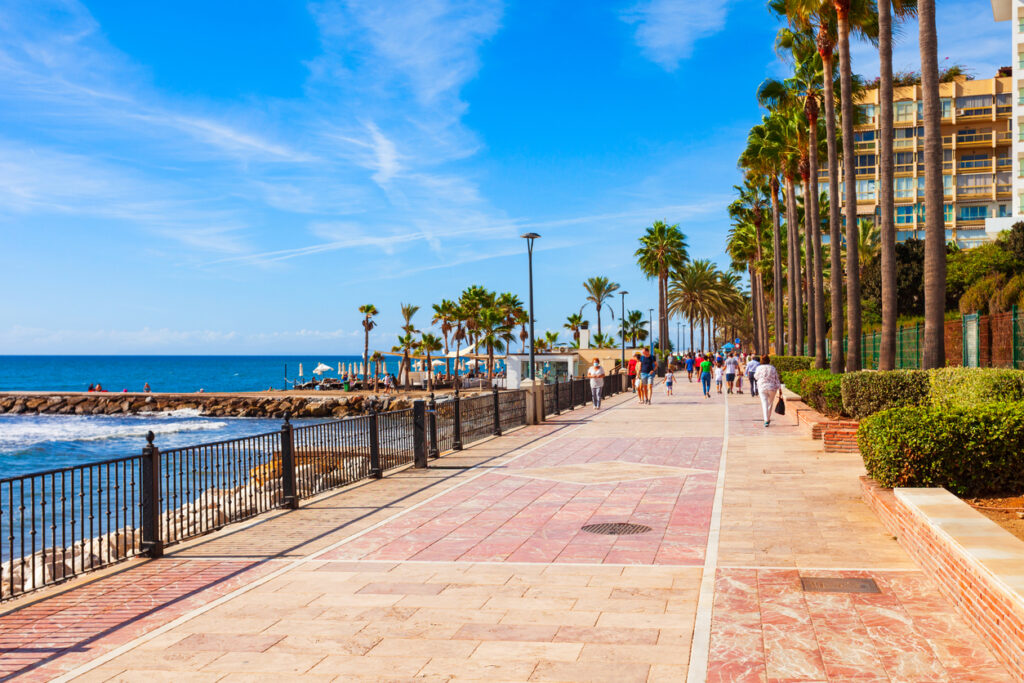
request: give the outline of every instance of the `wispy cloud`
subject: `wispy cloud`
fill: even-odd
[[[673,71],[692,54],[694,45],[699,39],[718,33],[725,25],[729,0],[704,0],[697,2],[686,0],[644,0],[622,13],[622,19],[635,27],[635,39],[646,57],[669,71]]]

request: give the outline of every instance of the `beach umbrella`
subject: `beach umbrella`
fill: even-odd
[[[436,359],[432,361],[432,366],[436,367],[437,366],[444,366],[446,363],[442,360]]]
[[[332,370],[331,366],[327,365],[323,363],[319,363],[316,367],[313,372],[317,375],[321,375],[326,372],[330,372]]]
[[[299,363],[299,371],[298,375],[299,377],[303,377],[303,364],[301,363]]]
[[[342,373],[342,364],[340,361],[338,364],[338,374],[341,375]]]

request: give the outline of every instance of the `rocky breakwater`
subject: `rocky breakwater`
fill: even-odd
[[[219,417],[252,417],[279,418],[288,413],[297,418],[338,418],[366,413],[369,408],[369,397],[359,394],[347,396],[268,396],[256,394],[145,394],[105,393],[0,393],[0,413],[20,414],[97,415],[138,414],[184,410],[196,410],[200,416]],[[393,400],[389,398],[377,405],[384,410],[399,410],[411,407],[411,402],[401,398]]]

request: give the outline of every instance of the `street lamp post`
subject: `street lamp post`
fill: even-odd
[[[630,292],[626,291],[621,291],[621,312],[620,321],[622,334],[621,363],[621,367],[625,370],[625,344],[626,334],[624,310],[624,297]]]
[[[649,308],[649,319],[650,341],[650,346],[651,356],[655,355],[654,347],[653,324],[653,308]]]
[[[520,236],[527,240],[528,250],[529,294],[529,341],[530,345],[529,360],[529,376],[531,381],[535,380],[535,361],[534,338],[534,309],[533,290],[532,267],[532,256],[534,240],[540,237],[538,233],[529,232]]]
[[[681,338],[680,333],[681,325],[681,321],[677,321],[677,342],[676,353],[679,354],[681,347]]]

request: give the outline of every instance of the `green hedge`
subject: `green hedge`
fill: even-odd
[[[833,375],[827,370],[801,370],[781,373],[780,377],[788,389],[798,394],[804,402],[819,412],[830,417],[844,417],[842,391],[841,387],[843,375]]]
[[[858,443],[868,474],[884,487],[944,487],[960,496],[1018,494],[1024,491],[1024,402],[984,403],[968,407],[943,407],[931,406],[895,408],[876,413],[861,422],[858,432]]]
[[[944,368],[929,371],[931,405],[949,407],[958,406],[969,407],[980,404],[1003,401],[1017,401],[1024,400],[1024,371],[1005,369],[975,368]]]
[[[862,419],[880,411],[896,407],[924,405],[930,401],[930,384],[928,371],[919,370],[898,370],[886,372],[864,371],[844,374],[841,381],[841,389],[843,412],[854,419]]]
[[[770,356],[771,364],[774,365],[779,372],[805,370],[810,370],[813,366],[815,359],[813,356]]]

